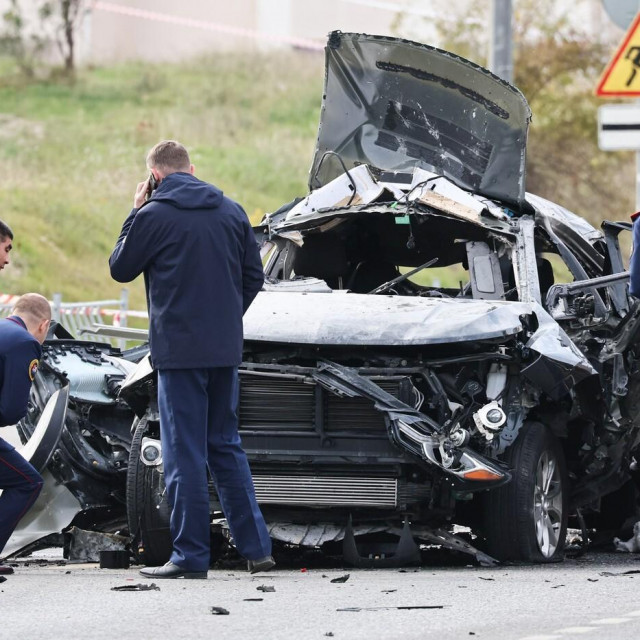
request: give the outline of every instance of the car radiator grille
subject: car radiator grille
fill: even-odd
[[[367,399],[338,396],[317,385],[308,383],[282,375],[264,376],[241,372],[239,411],[240,429],[252,430],[303,431],[312,432],[320,428],[326,432],[354,431],[374,433],[384,433],[386,428],[383,414],[375,409],[373,403]],[[396,397],[400,394],[401,377],[390,380],[376,381],[382,388]],[[316,426],[318,420],[322,423]]]
[[[398,499],[398,480],[393,478],[348,477],[312,476],[279,476],[258,474],[253,476],[257,499],[260,504],[272,504],[308,506],[396,507]]]

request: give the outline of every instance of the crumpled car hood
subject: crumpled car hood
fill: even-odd
[[[498,338],[516,334],[522,330],[521,315],[532,313],[532,306],[525,303],[476,300],[457,300],[442,298],[422,298],[346,293],[260,292],[244,317],[244,340],[302,344],[347,345],[382,345],[386,346],[435,344]]]
[[[332,32],[326,48],[325,87],[318,139],[310,176],[310,189],[322,186],[356,165],[367,164],[382,170],[411,173],[417,166],[447,177],[461,187],[520,207],[525,205],[525,149],[531,110],[520,91],[483,68],[453,54],[424,45],[395,38],[348,33]],[[333,155],[324,156],[328,151],[337,153],[345,166]]]

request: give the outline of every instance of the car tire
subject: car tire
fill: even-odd
[[[558,440],[544,424],[531,421],[524,424],[516,441],[505,453],[504,460],[512,469],[513,477],[509,484],[487,493],[484,514],[484,529],[487,552],[498,560],[519,562],[548,563],[562,560],[567,528],[567,510],[568,480],[564,455]]]
[[[128,467],[126,493],[127,503],[127,516],[130,534],[133,541],[133,553],[138,562],[151,566],[163,565],[169,560],[172,550],[172,541],[169,528],[170,510],[166,494],[163,474],[155,467],[144,464],[140,456],[143,437],[149,433],[149,422],[146,416],[139,420],[135,428],[132,440]]]

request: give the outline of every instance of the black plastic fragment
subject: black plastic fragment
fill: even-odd
[[[226,609],[222,607],[213,606],[209,608],[212,615],[229,615],[229,611]]]
[[[155,583],[147,584],[143,584],[137,583],[139,584],[117,586],[110,589],[116,591],[140,591],[155,590],[159,591],[161,589]]]
[[[268,585],[261,585],[257,587],[258,592],[259,591],[266,592],[275,592],[276,590],[274,586]]]
[[[621,576],[633,574],[639,574],[640,570],[635,569],[637,570],[629,570],[622,572],[618,573],[605,571],[600,573],[601,576],[611,577],[612,576]]]
[[[382,610],[415,610],[422,609],[420,610],[433,609],[443,609],[445,605],[416,605],[414,606],[390,606],[368,607],[352,607],[335,609],[336,611],[345,612],[377,611]]]
[[[345,575],[335,578],[330,581],[332,583],[344,583],[350,578],[350,574],[345,574]]]

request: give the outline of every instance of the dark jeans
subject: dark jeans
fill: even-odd
[[[0,496],[0,554],[20,520],[32,506],[37,498],[43,486],[43,479],[33,466],[18,453],[12,445],[0,438],[0,488],[3,492]]]
[[[210,520],[207,467],[213,480],[236,547],[244,557],[254,560],[271,554],[271,541],[262,515],[256,500],[252,477],[238,432],[238,373],[235,367],[158,370],[158,393],[164,474],[169,502],[172,507],[170,525],[173,542],[172,562],[187,570],[203,571],[208,569],[210,560]]]

